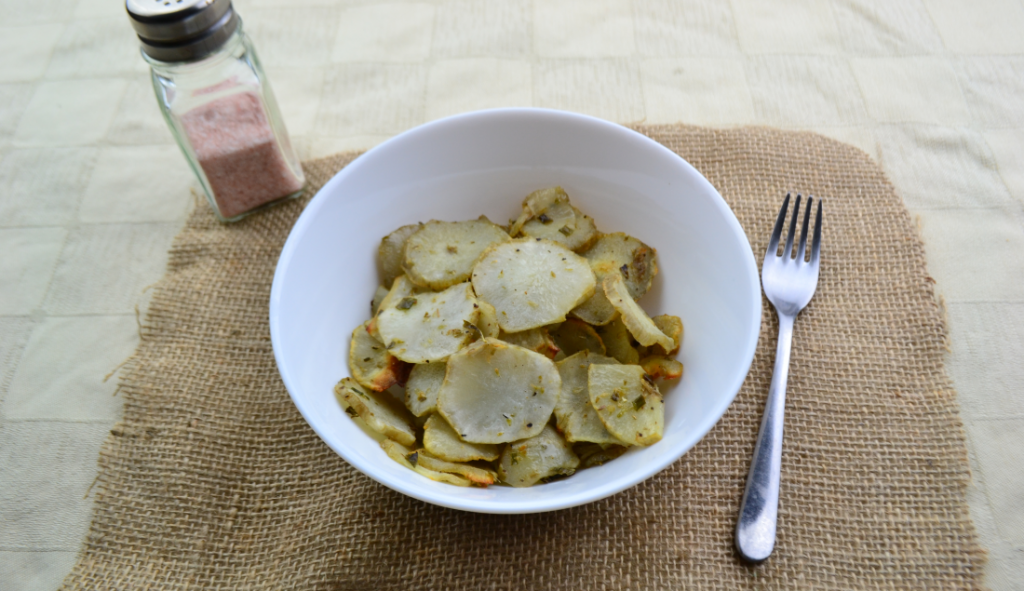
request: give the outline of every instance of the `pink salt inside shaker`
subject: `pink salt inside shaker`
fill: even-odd
[[[182,126],[195,152],[198,161],[207,179],[221,216],[225,218],[232,218],[262,205],[297,192],[303,187],[303,181],[290,168],[277,142],[258,95],[249,91],[222,97],[192,109],[181,117]]]

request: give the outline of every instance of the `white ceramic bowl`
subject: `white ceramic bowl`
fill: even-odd
[[[368,151],[329,181],[309,204],[293,228],[280,257],[271,291],[270,326],[274,351],[282,378],[300,412],[324,441],[355,468],[392,489],[430,503],[463,510],[491,513],[531,513],[566,508],[604,498],[645,480],[678,459],[711,429],[733,400],[750,367],[759,333],[761,313],[759,277],[750,246],[733,213],[712,185],[689,164],[659,144],[624,127],[579,114],[537,109],[501,109],[457,115],[412,129]],[[524,489],[506,487],[462,488],[432,481],[395,463],[340,409],[331,388],[348,373],[347,356],[350,332],[368,317],[370,299],[379,282],[375,256],[381,238],[399,226],[420,221],[473,219],[483,214],[500,223],[517,215],[523,197],[535,189],[560,184],[579,208],[594,218],[600,230],[626,232],[657,248],[660,270],[651,291],[639,302],[650,315],[669,313],[681,316],[686,330],[679,358],[686,365],[683,378],[666,392],[665,438],[651,447],[631,450],[621,458],[560,481]]]

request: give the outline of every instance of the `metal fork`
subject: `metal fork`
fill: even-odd
[[[818,202],[810,261],[804,261],[813,196],[808,196],[796,258],[792,257],[795,231],[800,208],[801,195],[797,195],[783,255],[779,257],[777,252],[790,198],[787,194],[777,218],[765,255],[762,268],[762,282],[765,294],[776,310],[779,322],[779,332],[773,376],[736,527],[736,548],[745,559],[756,562],[765,560],[772,552],[775,544],[779,494],[784,410],[794,321],[797,315],[813,297],[819,277],[820,248],[822,224],[822,201]]]

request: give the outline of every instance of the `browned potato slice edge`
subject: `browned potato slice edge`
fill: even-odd
[[[645,373],[653,379],[670,380],[681,378],[684,368],[682,363],[674,359],[662,356],[650,356],[640,361],[640,365],[644,368]]]
[[[371,321],[367,321],[354,330],[351,337],[349,356],[349,366],[353,377],[359,384],[373,391],[381,392],[396,384],[400,385],[405,383],[411,369],[410,365],[389,354],[385,346],[368,332]]]
[[[346,409],[351,408],[372,429],[404,445],[414,445],[416,441],[416,435],[411,427],[412,419],[403,408],[384,399],[387,394],[379,394],[363,389],[354,379],[345,377],[335,386],[334,391],[339,403]]]

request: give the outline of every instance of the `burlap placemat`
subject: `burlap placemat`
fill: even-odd
[[[538,589],[944,589],[979,588],[984,554],[977,543],[964,496],[969,473],[958,404],[942,363],[948,334],[925,267],[923,249],[907,211],[877,165],[854,148],[815,135],[763,129],[719,130],[671,126],[638,128],[687,159],[708,178],[733,208],[760,259],[782,196],[788,191],[809,192],[826,199],[825,234],[819,290],[798,321],[789,383],[779,533],[775,554],[761,567],[739,562],[732,546],[733,529],[771,373],[776,336],[775,314],[766,304],[760,343],[748,378],[730,410],[699,445],[662,473],[626,492],[584,507],[539,515],[491,516],[442,509],[399,495],[358,473],[321,442],[297,412],[277,374],[268,331],[268,296],[279,251],[309,196],[232,225],[218,224],[204,207],[198,208],[174,243],[166,276],[155,289],[136,355],[122,379],[125,415],[102,449],[93,521],[77,564],[65,582],[66,589],[316,589],[325,591],[443,589],[533,590]],[[306,164],[312,193],[355,155],[341,155]]]

